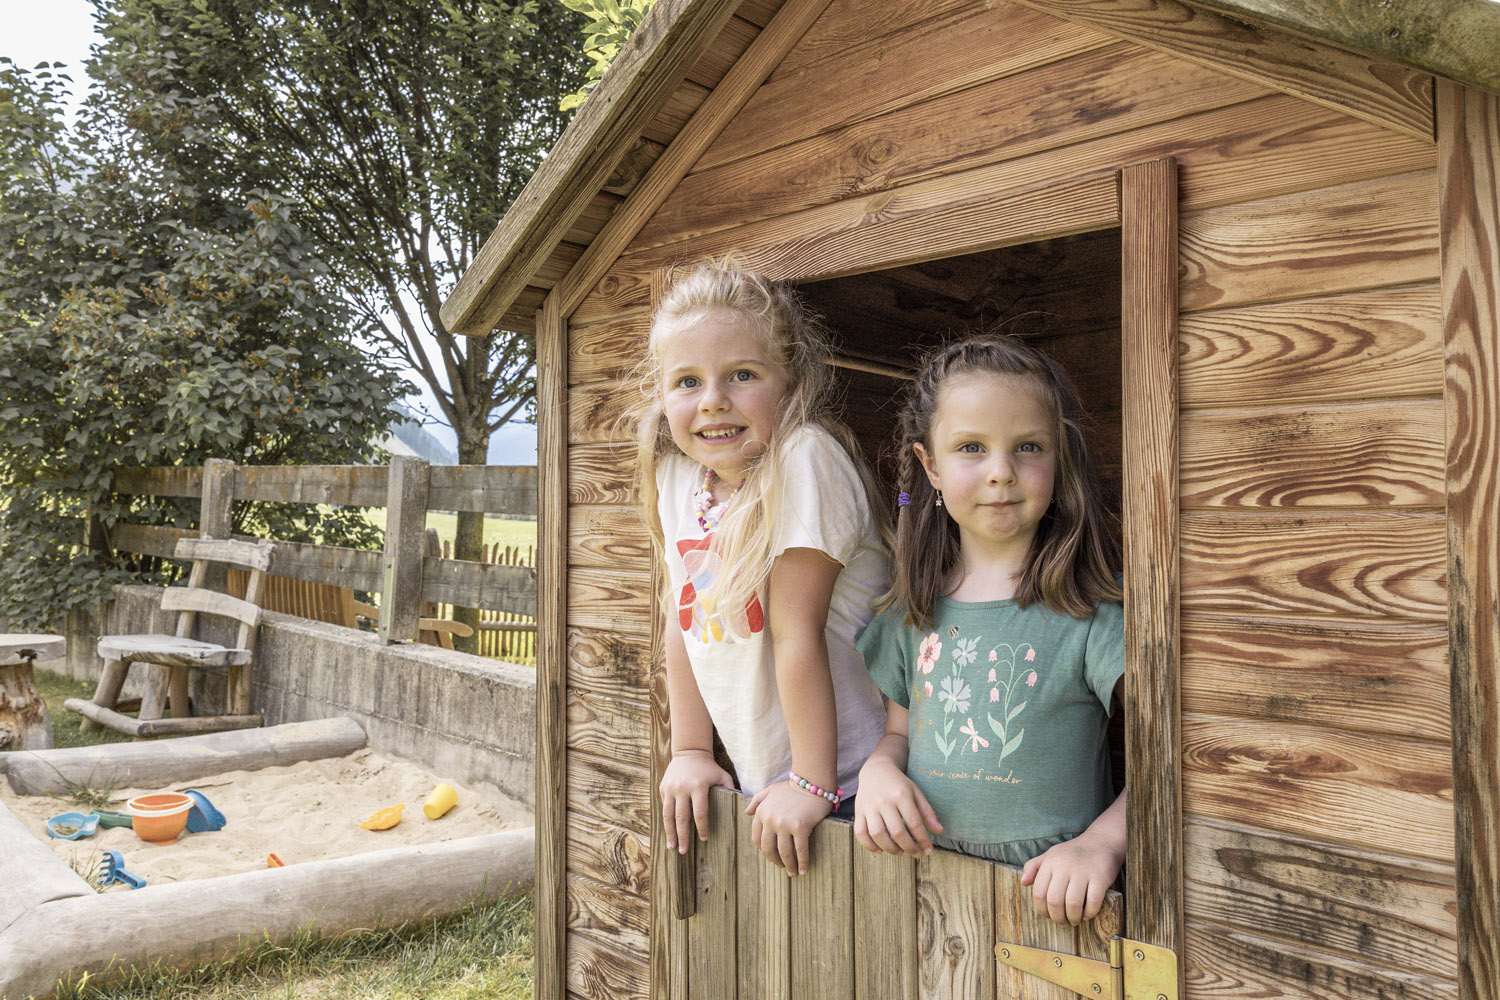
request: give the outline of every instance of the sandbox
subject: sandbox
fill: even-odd
[[[258,823],[253,796],[237,798],[225,831],[187,835],[173,847],[146,846],[127,829],[101,831],[98,845],[83,840],[58,850],[36,836],[36,814],[71,809],[51,800],[11,799],[22,819],[0,801],[0,997],[18,999],[32,993],[47,995],[62,977],[105,976],[145,965],[191,966],[211,961],[266,940],[282,940],[311,927],[328,934],[441,914],[529,887],[534,870],[531,817],[496,809],[465,792],[451,816],[431,823],[422,817],[420,796],[402,794],[407,808],[402,825],[379,834],[357,830],[355,842],[328,846],[362,853],[318,859],[312,845],[345,836],[371,805],[388,805],[392,789],[421,790],[401,765],[365,751],[365,734],[356,721],[340,718],[174,740],[0,755],[0,768],[13,792],[23,796],[59,795],[69,783],[120,790],[195,787],[229,800],[228,783],[250,771],[264,782],[304,772],[335,776],[335,784],[362,786],[350,796],[304,790],[306,824]],[[129,868],[149,880],[143,889],[96,892],[73,868],[91,869],[91,855],[111,846],[124,850]],[[263,849],[284,843],[286,867],[267,867]],[[432,838],[523,822],[511,829],[432,842]],[[206,864],[230,873],[204,877]],[[212,838],[224,838],[217,859]],[[226,839],[238,819],[238,836]]]

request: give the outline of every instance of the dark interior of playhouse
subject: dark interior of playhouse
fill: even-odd
[[[1116,227],[850,276],[804,283],[797,288],[806,302],[832,327],[842,420],[851,427],[893,500],[897,490],[894,445],[906,379],[924,353],[953,339],[979,332],[1000,332],[1024,338],[1057,362],[1070,375],[1085,409],[1085,431],[1116,532],[1121,511],[1122,424],[1121,359],[1121,231]],[[1124,786],[1123,714],[1116,711],[1110,730],[1115,785]]]

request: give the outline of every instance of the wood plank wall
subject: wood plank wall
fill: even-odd
[[[569,318],[566,870],[567,991],[578,998],[647,997],[651,726],[650,557],[646,532],[632,516],[630,431],[618,418],[641,393],[629,377],[649,322],[651,275],[664,264],[742,248],[767,261],[795,261],[796,246],[837,235],[858,271],[864,230],[959,210],[979,192],[1018,191],[1172,155],[1180,162],[1182,718],[1187,996],[1410,997],[1452,993],[1455,973],[1452,776],[1447,692],[1441,304],[1434,143],[1037,11],[991,0],[942,0],[905,4],[836,0]],[[680,92],[684,118],[707,91],[693,82]]]

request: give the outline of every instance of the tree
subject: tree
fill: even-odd
[[[105,39],[95,56],[151,99],[177,93],[213,108],[213,127],[199,135],[194,174],[225,193],[267,188],[298,199],[296,221],[359,317],[427,383],[457,438],[460,463],[485,464],[491,431],[534,407],[534,345],[530,337],[500,330],[472,339],[449,332],[438,314],[443,300],[566,123],[557,100],[583,80],[577,16],[554,2],[355,0],[95,0]],[[478,560],[482,539],[482,516],[460,513],[455,555]],[[477,611],[456,615],[477,627]]]
[[[560,0],[564,5],[591,19],[585,28],[584,54],[590,61],[585,86],[563,98],[560,106],[564,110],[572,110],[582,104],[656,0]]]
[[[294,221],[295,203],[262,191],[237,201],[204,192],[184,171],[177,153],[204,124],[201,106],[179,96],[130,105],[128,115],[108,97],[113,82],[106,73],[74,132],[63,126],[60,102],[67,81],[45,68],[32,74],[0,59],[0,493],[0,613],[18,627],[52,627],[69,609],[95,602],[109,585],[130,578],[125,566],[79,551],[85,511],[111,527],[119,520],[186,525],[197,513],[179,502],[110,495],[110,471],[118,465],[195,465],[215,456],[253,465],[369,462],[401,381],[354,343],[350,314]],[[309,511],[274,526],[276,535],[372,543],[379,534],[354,511]],[[261,534],[273,516],[257,505],[241,504],[235,528]]]

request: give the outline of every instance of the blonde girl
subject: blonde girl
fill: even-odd
[[[667,621],[664,640],[672,756],[660,782],[666,846],[685,852],[693,824],[706,840],[708,789],[734,783],[713,757],[715,728],[735,768],[740,789],[751,796],[752,839],[767,859],[794,874],[807,872],[809,834],[818,819],[850,805],[861,765],[884,731],[883,701],[852,641],[873,613],[873,601],[888,587],[889,561],[880,533],[871,480],[846,429],[828,417],[827,349],[821,331],[791,290],[731,264],[717,261],[675,275],[652,323],[648,353],[650,400],[640,420],[639,486],[645,512],[665,561]]]
[[[895,580],[889,605],[862,633],[857,642],[888,701],[886,732],[863,770],[854,832],[869,851],[916,854],[941,846],[1022,866],[1038,910],[1061,924],[1095,916],[1122,863],[1125,850],[1125,798],[1113,796],[1105,729],[1123,667],[1123,618],[1116,573],[1120,565],[1081,431],[1080,402],[1064,374],[1047,357],[1017,339],[984,336],[952,344],[929,357],[912,387],[901,421],[901,506],[898,515]]]

